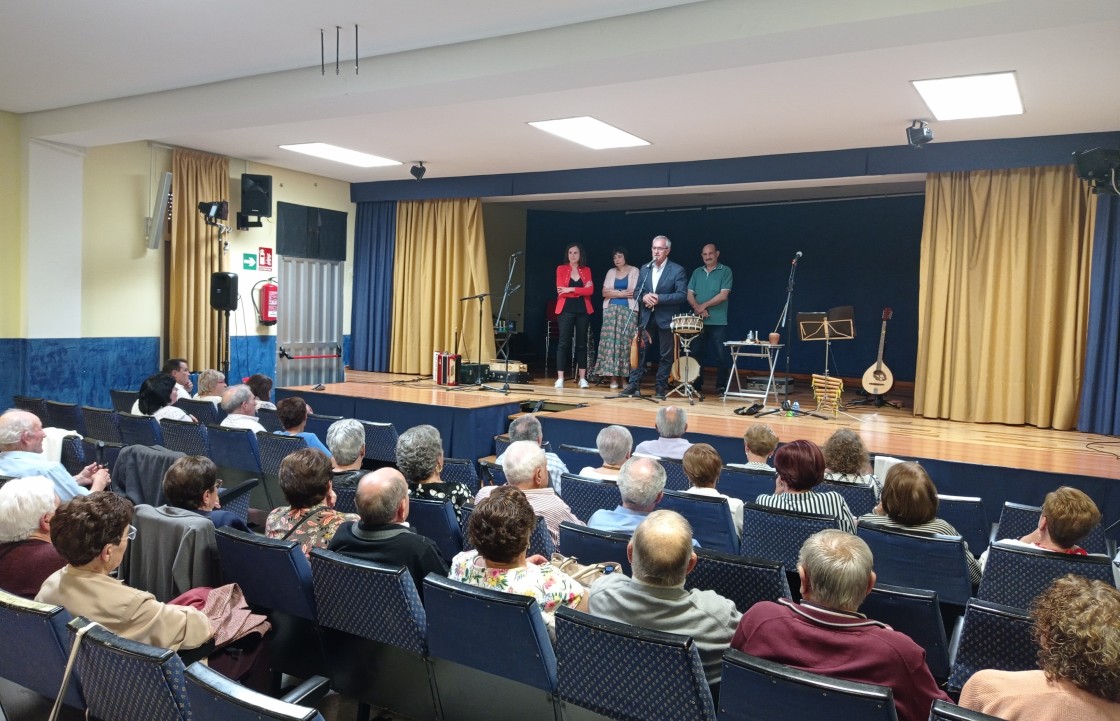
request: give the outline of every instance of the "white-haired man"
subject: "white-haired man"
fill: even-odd
[[[52,481],[41,475],[9,480],[0,490],[0,588],[27,599],[34,599],[46,578],[64,566],[66,562],[53,546],[50,535],[50,522],[59,503]]]
[[[221,422],[221,426],[230,428],[251,430],[255,433],[262,432],[266,430],[257,417],[257,401],[248,385],[241,384],[228,387],[222,395],[221,408],[227,415]]]
[[[641,442],[635,449],[633,453],[663,458],[682,460],[684,454],[692,444],[682,437],[687,429],[687,414],[684,409],[676,406],[664,406],[658,409],[655,425],[659,434],[659,439]]]
[[[508,432],[511,442],[522,441],[532,441],[543,447],[544,443],[542,426],[538,418],[532,414],[525,414],[518,417],[511,422]],[[564,462],[554,453],[545,451],[545,456],[548,464],[549,476],[552,486],[558,494],[561,490],[561,475],[569,472]],[[496,458],[495,462],[501,466],[504,462],[505,452]]]
[[[666,480],[665,470],[657,460],[652,458],[635,456],[629,459],[622,467],[617,481],[621,497],[622,504],[614,509],[601,509],[592,514],[588,521],[588,526],[595,529],[616,532],[633,533],[640,523],[655,509],[662,499]]]
[[[549,485],[549,476],[545,451],[534,441],[523,440],[511,443],[504,454],[503,468],[507,484],[515,486],[522,490],[537,516],[541,516],[544,520],[554,544],[559,545],[559,524],[565,520],[580,525],[586,525],[573,515],[570,508]],[[489,496],[497,486],[486,486],[481,488],[475,499],[476,504]]]
[[[633,579],[621,574],[608,574],[597,580],[590,589],[589,610],[594,615],[654,630],[691,636],[696,643],[708,683],[714,685],[720,683],[723,654],[727,649],[741,617],[733,602],[709,590],[684,590],[685,579],[699,561],[692,547],[692,530],[686,519],[671,510],[658,510],[651,513],[638,525],[627,548],[627,555],[633,570]]]
[[[94,463],[87,466],[76,476],[72,475],[60,464],[45,459],[42,454],[45,435],[41,421],[37,416],[25,411],[12,409],[0,416],[0,474],[12,477],[34,476],[39,475],[47,477],[53,482],[56,494],[64,502],[78,495],[85,495],[92,491],[104,490],[109,484],[111,479],[107,469]]]
[[[743,616],[730,646],[745,653],[811,672],[851,681],[874,684],[892,688],[899,721],[926,721],[934,699],[949,700],[947,695],[939,689],[926,664],[924,650],[908,637],[879,622],[868,619],[856,611],[875,583],[872,554],[866,543],[858,537],[839,530],[832,529],[819,532],[806,540],[801,549],[798,564],[802,601],[797,604],[784,599],[777,602],[762,601],[751,607]]]

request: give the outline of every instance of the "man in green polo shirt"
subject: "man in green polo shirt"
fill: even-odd
[[[724,344],[727,339],[727,302],[732,286],[732,269],[718,262],[720,254],[716,245],[711,243],[704,246],[701,252],[703,265],[694,271],[688,284],[687,299],[694,313],[704,318],[704,331],[698,339],[697,346],[702,364],[711,364],[714,359],[717,370],[716,392],[721,394],[726,386],[731,366],[730,352]],[[693,385],[698,391],[702,388],[703,370]]]

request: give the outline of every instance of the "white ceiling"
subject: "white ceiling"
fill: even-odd
[[[1026,110],[1022,116],[932,123],[937,142],[1120,130],[1120,63],[1115,62],[1120,32],[1120,3],[1115,0],[736,0],[566,0],[551,3],[521,0],[335,0],[326,4],[292,0],[172,3],[143,0],[6,0],[0,25],[0,109],[25,115],[27,135],[85,147],[146,139],[353,182],[409,179],[408,163],[425,160],[429,178],[581,168],[899,145],[911,120],[930,116],[909,80],[1005,70],[1017,71]],[[529,127],[527,121],[587,114],[650,140],[650,147],[589,151]],[[406,162],[404,166],[361,170],[282,151],[276,145],[312,141],[329,142]],[[747,190],[766,198],[807,193],[803,184],[694,189],[670,202],[725,202],[748,196],[712,194]],[[620,202],[649,207],[648,193],[589,194],[587,203],[607,203],[607,196],[638,197]],[[907,178],[862,179],[867,187],[841,192],[882,192],[885,183],[921,181]],[[341,26],[340,73],[335,75],[335,25]],[[326,29],[326,75],[320,68],[320,29]],[[359,73],[354,73],[354,24],[359,25]],[[815,185],[841,186],[844,178]]]

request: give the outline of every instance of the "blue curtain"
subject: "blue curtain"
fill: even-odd
[[[1083,377],[1078,426],[1079,431],[1113,435],[1120,435],[1120,197],[1112,195],[1099,196],[1093,245],[1086,361]]]
[[[392,201],[358,203],[355,232],[354,273],[351,316],[352,368],[357,370],[388,371],[391,330],[393,265],[396,241],[397,202]]]

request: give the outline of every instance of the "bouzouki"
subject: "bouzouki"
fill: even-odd
[[[862,387],[868,394],[880,396],[888,392],[893,385],[893,374],[883,362],[883,353],[887,326],[887,322],[893,317],[893,310],[888,307],[883,309],[882,324],[877,360],[864,374],[862,378]]]

